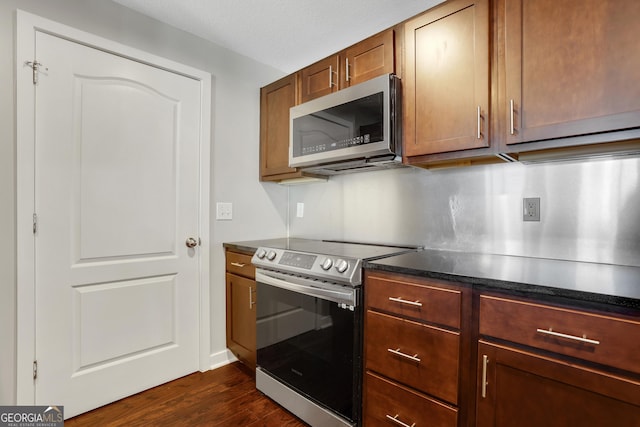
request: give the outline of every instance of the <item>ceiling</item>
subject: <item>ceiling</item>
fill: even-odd
[[[112,0],[129,8],[210,41],[287,73],[293,72],[378,32],[392,26],[437,4],[443,0],[138,0]]]

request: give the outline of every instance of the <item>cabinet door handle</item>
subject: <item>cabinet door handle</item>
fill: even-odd
[[[400,348],[394,349],[388,348],[388,352],[418,363],[420,363],[421,359],[417,357],[418,355],[419,354],[415,354],[412,356],[408,354],[404,353],[400,351]]]
[[[394,415],[396,416],[392,416],[388,414],[386,414],[386,418],[395,423],[401,426],[406,427],[415,427],[415,423],[409,424],[405,423],[398,419],[399,415],[399,414]]]
[[[246,264],[242,263],[234,262],[229,263],[233,266],[237,267],[242,268],[246,266]]]
[[[333,77],[334,73],[337,74],[337,71],[334,72],[332,65],[330,65],[329,70],[329,88],[330,88],[337,85],[336,84],[333,79]]]
[[[348,82],[350,81],[350,70],[349,61],[348,57],[346,58],[345,59],[345,81]]]
[[[479,106],[477,106],[477,139],[481,139],[482,135],[481,134],[481,107]]]
[[[512,98],[510,101],[510,134],[513,135],[515,134],[514,119],[514,101]]]
[[[482,398],[486,398],[487,378],[487,367],[489,360],[487,355],[483,355],[482,379],[482,381],[481,394]]]
[[[413,301],[406,300],[401,297],[389,297],[387,298],[391,301],[400,303],[414,306],[418,307],[422,307],[422,303],[419,302],[419,300]]]
[[[543,329],[537,329],[536,331],[539,333],[556,337],[587,343],[596,345],[600,344],[600,341],[586,338],[586,334],[582,337],[555,332],[551,328],[547,330]]]
[[[256,302],[254,299],[253,301],[253,298],[252,294],[256,291],[252,288],[249,288],[249,309],[251,310],[253,306]]]

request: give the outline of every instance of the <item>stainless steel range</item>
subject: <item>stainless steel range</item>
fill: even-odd
[[[257,356],[256,385],[258,389],[312,426],[354,426],[360,424],[362,387],[362,296],[362,261],[377,259],[413,250],[413,248],[299,239],[286,239],[279,244],[258,249],[251,261],[256,267],[257,297]]]

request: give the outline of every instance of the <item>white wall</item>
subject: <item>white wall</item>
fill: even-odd
[[[283,73],[149,18],[106,0],[1,0],[0,5],[0,87],[0,405],[15,404],[16,285],[15,228],[15,172],[15,65],[13,60],[15,53],[15,12],[17,8],[135,48],[204,70],[212,74],[212,130],[211,235],[209,239],[211,247],[211,355],[225,353],[224,260],[222,242],[284,236],[286,232],[287,188],[258,182],[259,88],[281,77]],[[234,202],[234,220],[225,222],[215,221],[215,201]],[[16,58],[21,62],[32,58]]]

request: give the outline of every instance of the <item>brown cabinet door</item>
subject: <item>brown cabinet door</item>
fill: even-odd
[[[640,17],[640,3],[636,0],[586,0],[578,2],[570,0],[507,0],[506,4],[504,29],[505,45],[506,97],[505,101],[508,144],[589,134],[640,127],[640,39],[637,28]]]
[[[256,285],[255,281],[242,277],[226,273],[227,317],[227,346],[238,358],[250,367],[255,368],[256,354]]]
[[[613,376],[577,365],[494,344],[481,341],[479,346],[477,420],[477,427],[555,427],[578,426],[599,427],[622,426],[640,426],[640,382],[619,376]]]
[[[300,71],[301,79],[301,102],[305,102],[328,94],[338,90],[338,84],[340,71],[339,69],[341,60],[339,55],[334,55],[315,63],[305,68]]]
[[[489,89],[490,85],[489,18],[488,0],[453,0],[405,23],[406,66],[404,70],[405,76],[403,81],[405,104],[404,136],[406,156],[415,156],[485,147],[489,147]]]
[[[345,50],[345,57],[344,72],[340,79],[340,87],[346,87],[351,86],[366,81],[384,74],[392,73],[395,71],[394,40],[394,33],[393,28],[371,37]]]
[[[270,177],[282,179],[282,174],[295,174],[298,169],[289,167],[289,109],[296,104],[296,75],[293,74],[277,81],[261,89],[260,132],[260,180],[270,180]]]

